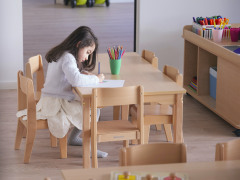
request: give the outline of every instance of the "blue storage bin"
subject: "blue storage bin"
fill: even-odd
[[[217,80],[217,67],[210,67],[209,71],[210,75],[210,96],[215,99],[216,99],[216,94]]]

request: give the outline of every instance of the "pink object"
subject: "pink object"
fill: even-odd
[[[213,41],[216,42],[221,42],[222,39],[223,29],[212,29]]]
[[[239,28],[232,28],[230,29],[231,41],[233,42],[237,42],[239,37]]]

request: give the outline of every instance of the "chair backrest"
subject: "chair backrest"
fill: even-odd
[[[36,91],[42,92],[41,91],[42,87],[43,89],[44,81],[44,72],[43,68],[42,59],[41,55],[38,55],[31,57],[26,64],[26,77],[27,77],[33,80],[33,74],[36,73]]]
[[[185,144],[181,143],[156,143],[152,144],[145,144],[127,147],[128,148],[122,148],[120,152],[120,166],[139,165],[160,164],[173,163],[181,163],[186,162],[186,148]]]
[[[139,106],[139,115],[142,115],[143,118],[143,111],[144,91],[142,86],[129,86],[129,87],[109,88],[94,88],[92,91],[92,107],[95,111],[97,107],[116,106],[126,105],[135,104]]]
[[[232,160],[240,160],[240,139],[235,139],[237,140],[233,140],[223,143],[217,143],[216,146],[215,160],[217,161]]]
[[[34,92],[33,81],[30,79],[24,76],[22,71],[19,71],[18,74],[18,110],[20,110],[27,109],[28,123],[36,123],[36,103],[34,97]]]
[[[99,107],[103,106],[115,106],[133,104],[140,104],[141,99],[139,98],[143,98],[143,87],[141,86],[129,86],[129,87],[109,88],[95,88],[91,91],[93,91],[93,99],[95,99],[95,100],[94,104]]]
[[[180,74],[178,69],[174,67],[166,65],[165,65],[163,69],[163,73],[173,80],[174,81],[180,86],[182,87],[183,85],[183,78],[182,74]]]
[[[150,63],[151,63],[154,68],[158,68],[158,58],[154,56],[156,55],[151,51],[147,50],[143,50],[142,53],[142,58],[143,58],[149,62]]]
[[[138,122],[137,127],[143,131],[144,124],[143,120],[144,96],[144,91],[142,86],[129,86],[129,87],[109,88],[94,88],[92,91],[92,111],[91,111],[93,119],[92,124],[93,122],[92,127],[95,133],[97,126],[97,108],[99,107],[114,106],[120,106],[125,105],[136,104],[137,108],[137,116]],[[143,135],[141,132],[141,139],[143,139]]]

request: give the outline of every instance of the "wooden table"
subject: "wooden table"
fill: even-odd
[[[98,180],[110,180],[110,173],[113,171],[122,172],[126,171],[133,172],[168,172],[183,173],[187,175],[189,180],[228,180],[239,179],[240,175],[240,160],[235,161],[227,161],[205,162],[191,162],[187,163],[165,164],[152,165],[138,166],[112,167],[108,167],[95,169],[94,168],[90,169],[76,169],[62,170],[62,174],[65,180],[87,180],[91,179]]]
[[[154,99],[158,98],[162,104],[166,104],[170,103],[175,104],[176,107],[174,113],[173,134],[174,142],[178,143],[183,142],[183,135],[182,131],[183,119],[183,104],[182,95],[186,92],[185,89],[179,86],[173,81],[157,69],[153,68],[152,65],[145,60],[140,57],[137,53],[132,52],[128,53],[125,53],[122,59],[121,71],[119,75],[111,75],[110,70],[109,59],[107,53],[97,55],[101,65],[101,73],[104,73],[106,79],[116,79],[125,80],[124,86],[142,85],[144,88],[144,102],[150,102]],[[83,109],[83,168],[90,168],[90,117],[90,105],[92,92],[92,88],[86,87],[75,87],[74,89],[79,96],[81,100]],[[97,73],[97,68],[96,66],[94,73]]]

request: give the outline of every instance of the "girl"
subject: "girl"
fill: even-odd
[[[75,99],[75,95],[72,91],[72,87],[77,87],[102,82],[105,78],[103,74],[95,75],[88,72],[94,70],[96,63],[96,57],[98,46],[98,40],[89,27],[81,26],[74,31],[61,43],[49,51],[45,57],[48,63],[48,67],[47,74],[44,86],[42,90],[41,98],[37,105],[37,118],[47,118],[50,132],[57,138],[63,138],[68,132],[71,124],[75,126],[70,135],[68,140],[68,144],[73,145],[82,145],[82,139],[79,137],[82,129],[83,116],[81,103]],[[106,157],[109,153],[98,151],[98,157]],[[98,109],[98,118],[101,112]]]

